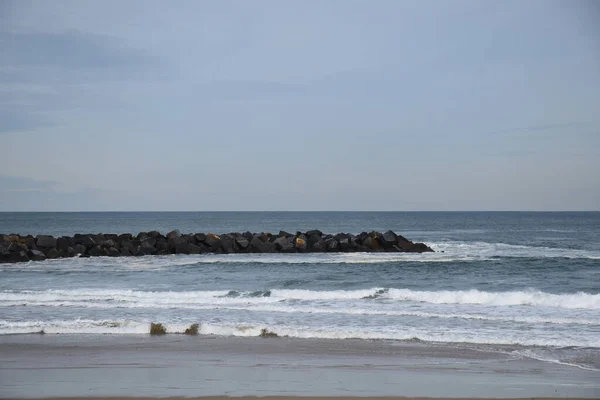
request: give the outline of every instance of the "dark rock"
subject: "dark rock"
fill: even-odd
[[[132,254],[134,249],[137,249],[137,247],[133,242],[133,241],[128,239],[121,242],[120,243],[120,249],[123,253],[124,248],[130,251]]]
[[[261,253],[268,253],[272,252],[275,248],[274,246],[270,246],[270,244],[266,243],[257,237],[253,237],[251,241],[249,243],[249,248],[250,248],[252,252]]]
[[[100,245],[96,245],[88,250],[87,253],[88,254],[91,256],[103,256],[104,254],[104,253]]]
[[[149,246],[145,240],[141,245],[139,245],[134,253],[135,256],[143,256],[155,254],[156,250],[153,246]]]
[[[333,238],[326,241],[327,249],[327,251],[331,252],[335,252],[339,251],[339,242],[335,239]]]
[[[182,236],[174,235],[170,235],[167,240],[169,251],[172,253],[180,253],[185,249],[187,249],[187,245],[188,245],[187,241]],[[185,250],[188,251],[190,250]]]
[[[175,237],[180,237],[181,235],[180,231],[176,229],[172,231],[171,231],[166,235],[167,239],[169,239]]]
[[[376,251],[380,249],[380,244],[378,239],[370,236],[369,236],[363,240],[362,245],[362,246],[367,248],[371,251]]]
[[[21,239],[21,243],[25,245],[27,248],[32,249],[38,249],[36,245],[36,240],[33,236],[29,235],[22,238]]]
[[[36,238],[36,243],[38,247],[46,248],[48,249],[52,248],[56,248],[57,244],[57,240],[52,236],[48,235],[38,235]]]
[[[116,248],[114,247],[110,247],[108,248],[109,256],[113,257],[117,257],[121,256],[121,252]]]
[[[429,252],[434,252],[433,249],[432,249],[425,244],[423,243],[414,243],[413,247],[408,251],[418,253]]]
[[[140,242],[144,242],[145,240],[149,238],[149,236],[147,232],[140,232],[136,237]]]
[[[85,245],[81,244],[76,244],[74,248],[75,253],[78,254],[82,255],[86,253],[87,249]]]
[[[248,248],[250,241],[243,236],[237,236],[235,240],[237,244],[238,244],[240,248],[245,250]]]
[[[76,250],[72,247],[68,247],[66,251],[66,257],[73,257],[77,255],[77,254]]]
[[[310,250],[313,252],[325,252],[327,249],[327,245],[325,241],[326,240],[320,239],[318,241],[314,242],[311,246]]]
[[[28,257],[29,255],[30,260],[35,261],[42,261],[46,259],[46,255],[44,255],[44,253],[38,250],[31,250],[31,248],[28,252]]]
[[[89,235],[83,235],[75,234],[73,238],[73,243],[76,245],[83,245],[87,248],[91,248],[97,245],[93,238]]]
[[[184,239],[180,237],[177,239],[183,239],[181,240],[176,242],[175,246],[174,247],[174,253],[177,254],[190,254],[189,243]]]
[[[148,232],[148,237],[153,238],[158,240],[158,238],[163,237],[164,237],[160,232],[156,231],[152,231]]]
[[[321,238],[323,234],[320,230],[310,230],[306,232],[306,237],[310,238],[312,236],[316,236],[319,238]]]
[[[156,251],[155,255],[156,254],[165,255],[165,254],[169,254],[169,247],[167,242],[165,241],[167,240],[159,240],[161,241],[157,241],[155,245]]]
[[[345,252],[347,252],[352,250],[351,239],[348,237],[344,237],[339,240],[339,243],[340,251]]]
[[[238,248],[237,244],[233,237],[229,235],[221,235],[220,238],[220,245],[222,249],[225,254],[229,254],[236,253]]]
[[[60,255],[59,250],[58,250],[55,248],[50,248],[46,253],[46,257],[49,259],[55,259],[60,257]]]
[[[122,248],[121,250],[121,254],[124,256],[133,256],[133,255],[132,251],[128,248]]]
[[[277,251],[286,252],[295,252],[294,240],[295,240],[293,237],[289,238],[286,236],[280,236],[272,242],[274,244]]]
[[[146,240],[142,241],[143,242],[139,245],[149,248],[154,248],[157,242],[158,241],[154,238],[148,237]]]
[[[203,248],[197,245],[193,244],[189,243],[191,244],[188,244],[188,248],[189,254],[202,254],[203,250]]]
[[[197,244],[197,242],[195,236],[196,235],[190,234],[186,234],[181,236],[186,240],[187,243],[192,244]]]
[[[117,236],[117,242],[120,243],[124,241],[131,241],[133,237],[132,235],[127,233],[128,234],[121,234]]]
[[[94,235],[90,235],[90,236],[94,241],[96,244],[102,246],[106,241],[107,240],[103,234],[92,234]]]
[[[212,233],[208,233],[206,236],[206,238],[204,241],[207,245],[211,247],[216,248],[221,245],[220,244],[221,238],[218,236]]]
[[[397,244],[397,236],[393,231],[389,230],[383,234],[381,238],[382,242],[385,244],[387,244],[392,245]]]
[[[405,252],[411,251],[414,245],[414,243],[401,236],[398,236],[397,241],[397,247],[401,249],[404,253]]]
[[[117,243],[112,239],[108,239],[103,243],[102,247],[110,248],[111,247],[117,248],[119,247]]]
[[[57,241],[56,248],[59,250],[63,250],[67,251],[69,247],[70,247],[74,246],[74,242],[72,238],[66,236],[62,236],[57,239]]]
[[[202,233],[198,233],[194,235],[196,240],[196,244],[203,242],[206,240],[206,234]]]

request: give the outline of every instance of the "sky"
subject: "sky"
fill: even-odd
[[[0,1],[0,211],[401,210],[600,210],[600,1],[509,0],[501,1],[177,1]]]

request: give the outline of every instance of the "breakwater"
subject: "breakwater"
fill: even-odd
[[[326,234],[318,230],[292,233],[281,231],[277,234],[265,233],[230,233],[217,235],[213,233],[182,234],[176,229],[164,235],[157,231],[141,232],[135,236],[131,234],[76,234],[72,236],[63,236],[56,238],[50,235],[24,236],[13,234],[8,235],[0,234],[0,262],[24,262],[58,258],[75,257],[109,256],[113,257],[180,254],[274,253],[363,252],[432,252],[432,249],[423,243],[415,243],[392,231],[382,232],[363,232],[357,235],[345,233]]]

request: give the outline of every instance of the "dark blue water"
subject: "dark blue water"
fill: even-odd
[[[600,213],[458,212],[317,212],[259,213],[251,212],[193,212],[187,213],[0,213],[0,233],[71,235],[78,232],[115,233],[179,229],[184,233],[198,232],[267,231],[320,229],[328,233],[394,230],[412,240],[428,243],[437,253],[423,254],[339,254],[166,256],[162,257],[69,259],[0,266],[0,333],[52,332],[129,334],[147,332],[150,321],[162,321],[170,331],[180,332],[192,323],[200,323],[202,334],[253,336],[265,328],[284,336],[340,339],[349,338],[396,340],[414,340],[508,347],[522,355],[589,368],[598,368],[600,344]]]

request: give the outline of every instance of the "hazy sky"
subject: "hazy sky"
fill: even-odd
[[[600,2],[596,1],[211,1],[0,1],[0,211],[49,210],[600,210]]]

